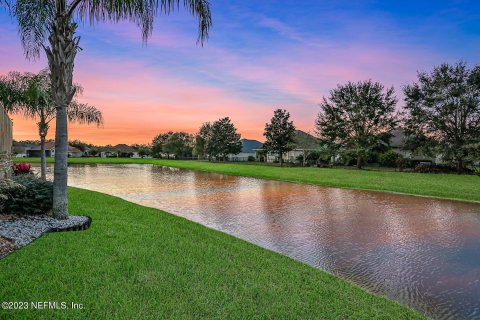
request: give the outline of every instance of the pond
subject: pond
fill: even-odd
[[[385,193],[333,188],[184,170],[148,165],[77,165],[69,167],[69,185],[111,194],[136,203],[164,210],[286,255],[351,281],[371,291],[409,306],[435,319],[480,319],[480,204]]]

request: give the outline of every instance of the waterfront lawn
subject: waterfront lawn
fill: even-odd
[[[2,301],[51,301],[81,304],[83,309],[71,310],[0,310],[0,319],[191,319],[195,318],[242,319],[414,319],[422,317],[413,311],[394,302],[373,295],[356,286],[309,266],[225,234],[161,211],[141,206],[110,196],[90,191],[70,188],[70,212],[93,217],[92,227],[85,231],[47,234],[25,247],[0,261],[0,296]]]
[[[138,163],[154,164],[187,169],[215,172],[244,176],[272,179],[337,187],[381,191],[396,192],[417,195],[475,201],[480,201],[480,177],[472,175],[411,173],[332,168],[320,168],[282,167],[235,163],[213,163],[197,161],[168,160],[158,159],[103,158],[70,158],[68,163],[103,163],[115,164]],[[28,158],[20,161],[39,162],[39,158]]]

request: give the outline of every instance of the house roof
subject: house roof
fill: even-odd
[[[25,153],[33,147],[35,145],[27,144],[25,145],[13,145],[13,152],[18,154],[21,153]]]
[[[54,141],[50,141],[45,143],[45,150],[54,150],[55,148],[55,143]],[[68,152],[75,153],[82,153],[82,151],[75,147],[69,145],[68,148]],[[40,145],[36,145],[34,146],[26,149],[26,151],[28,150],[37,151],[41,150],[41,146]]]
[[[83,151],[75,147],[69,145],[68,148],[68,152],[81,153],[83,153]]]
[[[132,153],[137,152],[137,148],[136,150],[134,147],[126,145],[127,144],[118,144],[114,146],[108,146],[103,149],[103,151],[108,152],[116,152],[120,151],[122,153]]]
[[[320,149],[320,146],[319,139],[310,134],[300,130],[296,130],[295,133],[295,148],[298,149],[308,149],[315,150]]]
[[[254,153],[256,149],[260,149],[264,146],[263,145],[260,141],[247,139],[241,139],[242,147],[242,153]]]
[[[406,140],[405,130],[398,128],[400,129],[395,129],[391,131],[391,137],[389,143],[392,148],[402,148],[405,146]]]
[[[50,142],[45,142],[45,150],[50,150],[55,149],[55,142],[53,141],[48,141]],[[36,151],[41,150],[41,148],[40,144],[37,144],[27,150],[31,150]]]

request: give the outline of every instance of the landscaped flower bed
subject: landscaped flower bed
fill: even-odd
[[[0,259],[4,257],[11,252],[28,244],[47,232],[78,230],[84,229],[89,227],[91,222],[91,218],[84,216],[71,216],[67,219],[63,220],[57,220],[49,215],[53,205],[53,186],[51,182],[40,179],[34,176],[31,171],[31,166],[26,163],[21,163],[13,167],[15,176],[11,179],[0,179]]]
[[[26,216],[14,215],[4,215],[0,214],[0,238],[4,238],[0,242],[0,259],[4,257],[15,250],[20,248],[30,243],[41,236],[45,233],[50,232],[80,230],[87,229],[91,223],[91,218],[86,216],[69,216],[69,218],[64,220],[58,220],[47,215]]]

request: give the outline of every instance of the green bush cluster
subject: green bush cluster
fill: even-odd
[[[11,179],[2,179],[0,182],[0,213],[11,214],[36,215],[48,213],[52,208],[53,204],[53,185],[51,182],[40,179],[33,176],[25,175],[19,175],[21,176],[16,176]]]
[[[389,150],[379,155],[379,162],[381,166],[388,167],[397,167],[399,164],[399,159],[404,157],[392,150]]]

